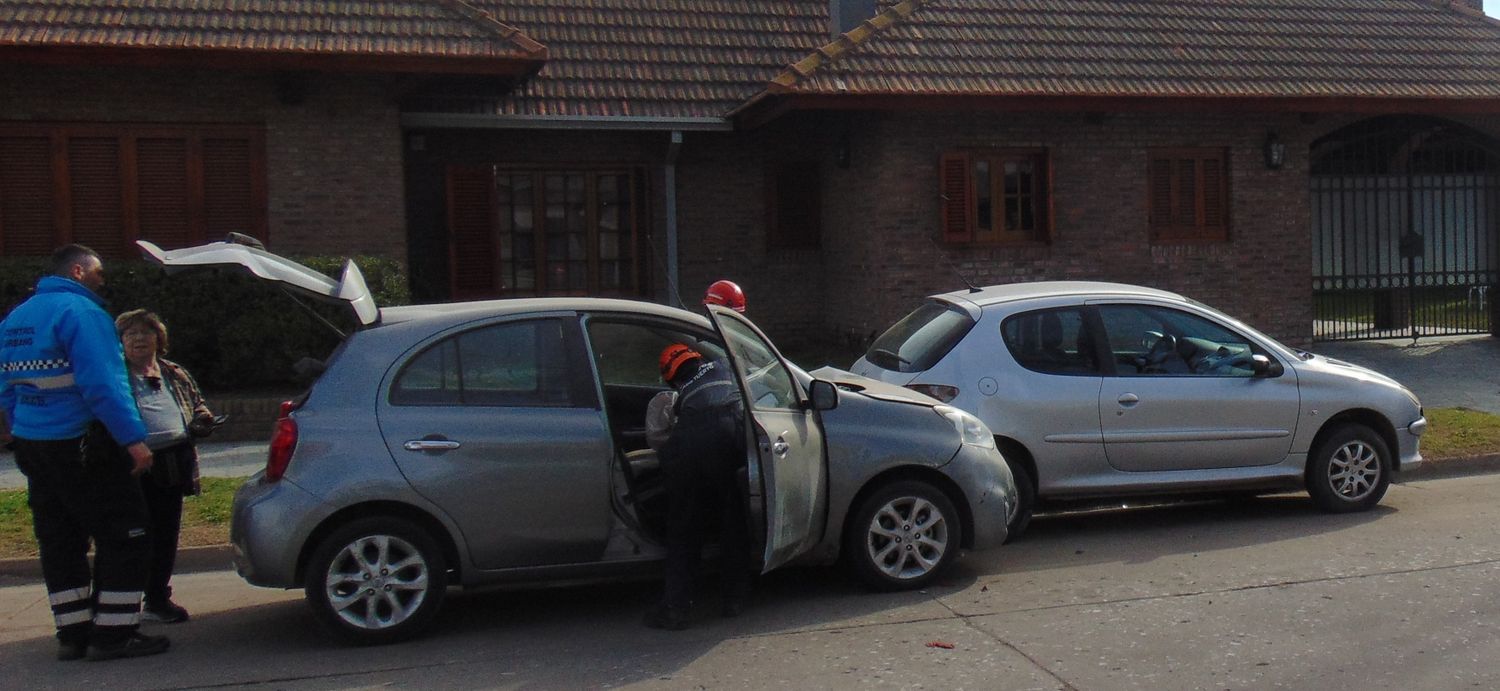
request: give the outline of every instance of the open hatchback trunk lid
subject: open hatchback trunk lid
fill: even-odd
[[[250,245],[225,241],[174,250],[164,250],[151,242],[140,239],[137,243],[146,259],[170,270],[213,267],[241,267],[257,277],[322,302],[348,305],[361,326],[370,326],[379,320],[379,311],[360,271],[352,260],[346,260],[339,280],[335,281],[324,274],[287,259]]]

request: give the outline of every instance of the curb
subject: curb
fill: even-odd
[[[210,571],[233,570],[232,556],[233,550],[229,544],[179,548],[173,574],[192,573]],[[0,578],[12,578],[30,581],[40,581],[42,577],[40,561],[37,556],[20,558],[0,559]]]
[[[1500,473],[1500,453],[1470,456],[1428,459],[1416,470],[1399,474],[1395,480],[1400,483]],[[231,544],[180,548],[173,574],[192,573],[210,571],[233,570]],[[36,556],[22,558],[0,559],[0,578],[24,579],[30,581],[39,581],[42,577],[40,562]]]
[[[1476,475],[1500,473],[1500,453],[1491,453],[1478,455],[1427,459],[1422,466],[1411,472],[1397,474],[1396,481],[1403,482],[1460,477]]]

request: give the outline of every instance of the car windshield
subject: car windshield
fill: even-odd
[[[971,330],[975,323],[969,315],[955,306],[936,301],[930,301],[922,305],[895,324],[875,341],[866,354],[866,360],[877,367],[898,372],[919,372],[928,369],[942,358]]]

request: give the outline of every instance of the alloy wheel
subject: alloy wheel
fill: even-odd
[[[903,580],[921,577],[939,566],[949,546],[949,528],[947,519],[936,505],[921,497],[905,496],[891,499],[875,513],[868,527],[865,545],[872,563],[889,577]]]
[[[406,540],[391,535],[372,535],[359,538],[345,546],[330,563],[325,580],[326,597],[333,612],[350,625],[367,630],[382,630],[401,624],[421,607],[429,591],[429,566],[419,550]]]
[[[1369,495],[1376,487],[1382,472],[1382,468],[1379,456],[1375,449],[1363,441],[1358,439],[1352,440],[1338,448],[1333,454],[1328,465],[1328,479],[1330,487],[1338,496],[1350,501],[1357,501]]]

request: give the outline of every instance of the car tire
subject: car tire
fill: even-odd
[[[1345,424],[1332,430],[1316,448],[1306,471],[1306,482],[1308,493],[1319,508],[1329,513],[1344,513],[1368,510],[1379,502],[1388,488],[1393,465],[1389,449],[1384,441],[1374,430],[1360,424]]]
[[[379,645],[406,640],[421,633],[432,621],[443,601],[447,585],[447,568],[442,550],[427,531],[407,520],[384,517],[358,519],[331,532],[314,550],[307,565],[304,586],[306,599],[320,623],[337,637],[357,645]]]
[[[1022,464],[1008,462],[1008,466],[1012,475],[1014,484],[1016,488],[1016,502],[1009,515],[1007,522],[1007,536],[1004,544],[1009,544],[1021,536],[1029,525],[1032,518],[1036,503],[1036,488],[1029,473]]]
[[[904,480],[887,484],[868,496],[853,513],[845,535],[845,553],[848,564],[856,578],[873,588],[886,591],[915,589],[926,586],[955,560],[961,548],[963,528],[960,517],[948,495],[926,481]]]

